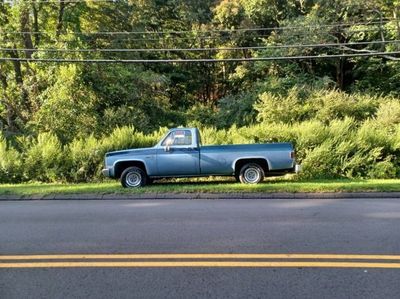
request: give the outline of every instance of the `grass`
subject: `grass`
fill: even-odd
[[[123,189],[118,182],[112,181],[107,181],[99,183],[66,184],[56,183],[51,183],[47,184],[41,183],[11,184],[6,184],[0,185],[0,195],[39,195],[62,194],[124,194],[153,193],[195,193],[199,192],[204,193],[226,193],[249,192],[288,192],[292,193],[299,192],[360,192],[385,191],[387,192],[400,191],[400,179],[380,180],[351,180],[347,179],[333,180],[320,180],[298,181],[287,178],[269,179],[262,183],[257,185],[245,185],[237,183],[229,179],[220,178],[216,178],[212,181],[210,180],[192,179],[157,182],[150,186],[134,189]]]

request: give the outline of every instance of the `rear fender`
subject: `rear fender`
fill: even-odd
[[[237,162],[239,162],[243,160],[248,160],[259,159],[264,160],[266,161],[268,170],[270,169],[270,164],[271,166],[269,159],[265,157],[261,156],[243,156],[245,157],[241,157],[233,161],[232,165],[231,165],[233,173],[235,172],[236,168]]]

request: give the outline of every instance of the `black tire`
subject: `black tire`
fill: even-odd
[[[147,181],[147,176],[145,172],[141,168],[137,167],[131,167],[127,168],[122,172],[120,180],[123,187],[126,188],[136,188],[141,187],[146,185]]]
[[[255,163],[248,163],[241,167],[239,174],[239,179],[241,183],[246,184],[257,184],[263,181],[265,176],[264,170],[263,169],[259,164]]]

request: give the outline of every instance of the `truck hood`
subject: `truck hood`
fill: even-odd
[[[132,149],[116,151],[106,153],[106,155],[104,156],[109,157],[119,155],[124,156],[122,155],[139,154],[137,155],[144,154],[149,154],[150,150],[154,149],[152,148],[140,148],[138,149]]]

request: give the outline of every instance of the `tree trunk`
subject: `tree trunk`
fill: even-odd
[[[25,48],[30,50],[26,50],[25,53],[26,57],[30,59],[31,58],[34,51],[34,48],[31,35],[30,33],[27,33],[31,31],[31,29],[29,23],[29,18],[30,16],[28,8],[24,8],[21,13],[20,22],[20,31],[24,32],[22,35]]]
[[[393,11],[393,16],[396,24],[397,34],[397,38],[399,41],[400,37],[400,19],[399,21],[400,15],[400,7],[395,7]],[[399,48],[400,47],[397,43],[397,47]]]
[[[21,86],[22,84],[23,86],[23,78],[21,66],[21,62],[17,60],[13,60],[13,64],[14,68],[15,76],[16,83]],[[9,52],[11,57],[12,58],[17,59],[19,58],[18,53],[19,52],[12,50],[14,51]],[[15,48],[17,47],[15,46],[14,46]]]
[[[56,32],[56,36],[58,37],[60,35],[63,28],[63,18],[66,5],[67,4],[63,1],[65,0],[60,0],[60,5],[58,14],[58,18]]]
[[[336,67],[336,81],[337,87],[341,90],[345,89],[344,88],[344,66],[345,62],[344,59],[346,58],[339,58]]]
[[[338,59],[336,65],[336,83],[337,87],[341,90],[344,90],[345,84],[344,76],[345,76],[344,72],[347,61],[347,59],[343,57],[339,58]],[[338,43],[346,43],[350,40],[349,39],[343,32],[339,32],[335,35]]]
[[[33,10],[33,29],[35,33],[34,36],[35,43],[35,47],[38,47],[40,42],[41,36],[39,32],[39,28],[38,17],[39,9],[37,8],[35,2],[32,6]]]
[[[30,105],[28,92],[24,86],[24,80],[21,66],[21,62],[17,60],[14,60],[13,63],[15,75],[15,80],[17,84],[20,88],[22,93],[22,102],[26,109],[30,112],[31,110],[31,105]],[[18,53],[17,51],[11,51],[9,55],[11,57],[16,59],[19,58]],[[16,48],[15,44],[14,47]]]
[[[6,98],[0,98],[0,101],[4,106],[6,110],[6,114],[5,119],[3,118],[4,119],[6,124],[6,129],[4,126],[3,121],[0,128],[2,131],[7,129],[7,131],[11,132],[15,132],[16,130],[14,123],[15,114],[15,110],[10,103]],[[2,70],[1,65],[0,64],[0,81],[2,86],[4,90],[7,90],[8,86],[8,84],[6,76],[4,75],[6,72]]]

